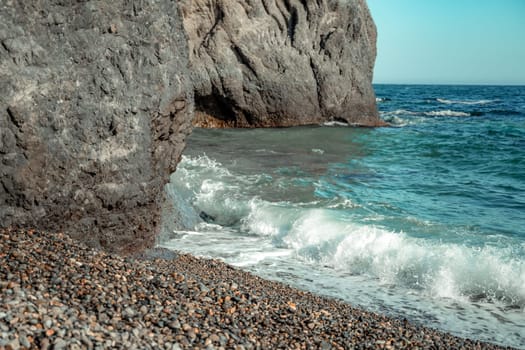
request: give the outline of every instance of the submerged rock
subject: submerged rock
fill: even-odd
[[[376,29],[364,0],[324,0],[320,1],[278,0],[229,1],[217,0],[181,0],[181,7],[184,19],[184,25],[189,37],[190,59],[193,75],[197,112],[194,124],[205,127],[258,127],[289,126],[321,123],[327,121],[340,121],[352,124],[373,126],[381,124],[376,109],[375,97],[371,83],[376,51]]]
[[[73,1],[46,0],[40,1],[0,0],[0,171],[0,226],[19,225],[65,231],[93,246],[100,246],[115,251],[130,251],[152,245],[159,225],[164,186],[179,160],[186,135],[190,132],[193,109],[193,95],[189,79],[187,42],[175,1]]]
[[[203,211],[202,210],[199,214],[199,217],[206,222],[211,223],[215,221],[216,219],[215,217]]]

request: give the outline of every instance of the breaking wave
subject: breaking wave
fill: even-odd
[[[472,116],[472,113],[469,113],[451,110],[440,110],[438,111],[434,111],[424,112],[422,113],[426,116],[435,117],[467,117]]]
[[[522,112],[510,110],[490,110],[484,111],[476,110],[470,111],[444,110],[418,111],[414,111],[402,109],[391,111],[384,111],[379,113],[383,120],[396,126],[402,126],[419,123],[421,120],[416,117],[423,118],[446,117],[454,117],[458,118],[465,117],[498,116],[519,116],[524,114]]]
[[[172,175],[169,193],[184,193],[175,205],[186,214],[193,213],[193,218],[185,221],[191,226],[183,229],[192,231],[199,224],[211,224],[214,231],[221,230],[257,238],[266,242],[267,251],[254,250],[253,256],[243,250],[240,265],[257,264],[262,255],[272,254],[279,249],[284,249],[290,254],[307,263],[331,268],[343,274],[359,275],[377,280],[381,283],[411,289],[432,298],[447,298],[464,301],[499,303],[508,307],[525,308],[525,265],[522,257],[525,253],[525,248],[467,245],[413,237],[401,232],[394,232],[378,226],[356,222],[347,215],[349,209],[356,208],[356,204],[346,199],[307,203],[294,203],[286,201],[272,202],[260,198],[257,193],[273,183],[264,180],[265,174],[246,176],[235,174],[207,156],[193,157],[183,156],[176,173]],[[236,247],[228,245],[229,255]],[[322,186],[318,183],[312,186]]]
[[[435,100],[440,103],[447,104],[469,105],[482,105],[489,104],[499,101],[497,100],[490,100],[486,99],[478,100],[451,100],[439,98]]]
[[[388,112],[383,112],[382,115],[388,116],[386,115],[416,116],[439,117],[465,117],[472,116],[472,113],[462,112],[463,111],[445,110],[421,111],[413,111],[402,109]]]

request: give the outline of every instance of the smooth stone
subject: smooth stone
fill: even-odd
[[[21,345],[26,348],[30,348],[31,345],[28,339],[25,335],[20,335],[19,340]]]
[[[53,350],[61,350],[66,348],[67,346],[67,345],[66,341],[61,338],[56,338],[53,344]]]

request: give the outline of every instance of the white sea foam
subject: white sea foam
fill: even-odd
[[[408,110],[403,109],[399,109],[394,111],[388,112],[382,112],[382,114],[387,115],[416,115],[421,114],[421,113]]]
[[[468,113],[458,111],[448,110],[440,110],[438,111],[434,111],[424,112],[423,114],[427,116],[440,117],[467,117],[471,115]]]
[[[392,119],[395,123],[396,120],[395,117],[402,116],[416,116],[439,117],[468,117],[472,114],[465,112],[450,110],[421,111],[421,112],[407,110],[403,109],[393,111],[387,112],[382,112],[381,115],[384,119],[390,122],[388,118]],[[402,119],[398,119],[398,121],[402,122]]]
[[[383,283],[415,288],[433,297],[453,299],[457,300],[478,299],[493,302],[502,302],[506,304],[525,306],[525,266],[523,261],[513,258],[510,252],[494,247],[473,248],[455,244],[431,243],[418,239],[408,237],[404,234],[391,232],[373,226],[347,225],[345,237],[338,245],[330,260],[323,263],[331,263],[335,268],[354,274],[362,274],[377,278]]]
[[[359,208],[360,206],[352,201],[352,200],[345,198],[341,198],[333,201],[326,206],[327,208],[336,209],[350,209]]]
[[[249,252],[241,253],[234,263],[235,266],[242,267],[246,267],[254,265],[259,263],[267,259],[271,258],[275,259],[276,258],[280,258],[289,256],[293,253],[289,250],[282,250],[284,251],[268,252],[269,251],[261,252]]]
[[[437,98],[436,101],[437,101],[444,104],[453,104],[472,105],[481,105],[493,103],[497,101],[498,100],[489,100],[485,99],[481,100],[452,100]]]
[[[513,258],[511,253],[500,248],[488,247],[478,248],[423,240],[409,237],[402,233],[391,232],[371,225],[358,225],[342,218],[338,211],[326,209],[287,209],[276,207],[264,202],[252,202],[252,207],[244,228],[257,235],[279,237],[284,247],[294,250],[299,255],[311,262],[329,266],[347,273],[363,275],[378,279],[381,283],[422,290],[424,294],[436,298],[448,298],[460,301],[472,299],[516,305],[525,306],[525,266],[522,261]]]
[[[321,125],[329,127],[344,126],[349,126],[349,124],[344,122],[336,121],[327,121],[329,122],[325,122]]]
[[[284,208],[274,207],[263,201],[255,198],[249,201],[249,205],[250,209],[248,214],[242,219],[242,224],[241,228],[246,231],[261,236],[277,236],[285,233],[286,225],[291,218],[292,213]]]
[[[310,209],[302,211],[296,220],[295,220],[284,238],[284,242],[290,247],[299,250],[307,248],[315,248],[322,252],[322,246],[335,240],[340,240],[344,235],[348,225],[344,222],[336,219],[337,213],[323,209]]]
[[[264,149],[258,149],[254,151],[257,153],[265,153],[274,154],[278,154],[278,152],[272,150]]]

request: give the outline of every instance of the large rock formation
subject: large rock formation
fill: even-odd
[[[0,0],[0,226],[17,225],[64,231],[91,244],[122,252],[152,246],[159,224],[164,185],[178,161],[191,126],[193,99],[187,66],[187,45],[176,3],[172,1],[90,0],[65,1],[57,0]]]
[[[340,120],[363,125],[375,125],[378,121],[371,81],[375,52],[375,29],[364,0],[327,0],[309,1],[287,0],[58,0],[0,0],[0,226],[14,225],[64,231],[92,245],[120,252],[129,252],[151,246],[160,227],[161,212],[165,210],[163,188],[180,157],[185,139],[191,128],[195,89],[199,123],[216,126],[288,126]],[[191,51],[192,77],[188,69],[188,44],[178,6],[182,9]]]
[[[196,108],[196,126],[220,126],[250,127],[287,126],[320,123],[324,121],[335,120],[361,125],[379,125],[374,94],[371,84],[373,67],[376,54],[376,29],[364,0],[325,0],[311,1],[289,0],[181,0],[184,25],[189,37],[190,60],[195,88]]]

